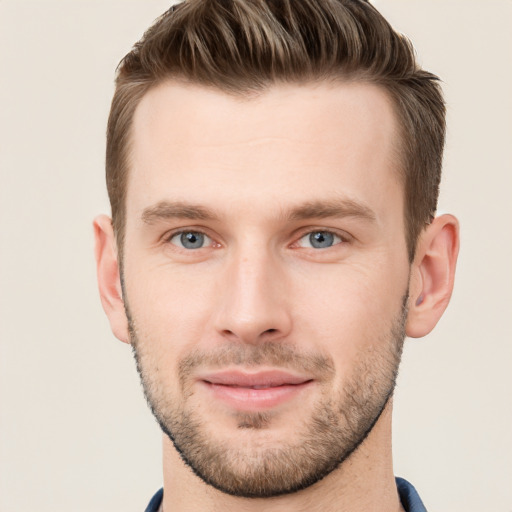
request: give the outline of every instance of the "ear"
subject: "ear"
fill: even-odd
[[[129,343],[128,321],[126,316],[122,294],[116,242],[113,230],[111,219],[105,215],[100,215],[93,222],[95,242],[95,253],[97,269],[97,276],[100,295],[103,308],[109,320],[112,331],[117,338],[125,343]]]
[[[416,255],[412,267],[410,289],[409,309],[406,326],[406,334],[410,337],[416,338],[424,336],[433,329],[441,317],[449,302],[453,288],[456,263],[459,249],[459,227],[457,219],[451,215],[443,215],[438,217],[423,231],[418,241]]]

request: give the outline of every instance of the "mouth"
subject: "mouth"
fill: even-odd
[[[271,370],[252,373],[237,371],[223,371],[200,376],[199,382],[215,401],[219,400],[230,407],[242,411],[260,411],[275,407],[296,398],[312,385],[313,379],[306,376],[302,376],[279,370]]]

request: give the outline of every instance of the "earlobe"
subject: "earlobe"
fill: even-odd
[[[103,308],[108,318],[113,332],[116,337],[125,343],[129,343],[128,321],[127,320],[123,301],[118,260],[115,239],[111,219],[105,215],[100,215],[94,221],[95,252],[96,260],[98,285]]]
[[[438,217],[423,231],[418,242],[415,260],[412,267],[410,290],[410,301],[406,329],[407,336],[415,338],[425,336],[433,329],[441,317],[449,302],[453,288],[456,264],[459,247],[459,228],[457,219],[451,215],[443,215]]]

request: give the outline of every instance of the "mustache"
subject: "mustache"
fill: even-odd
[[[272,341],[255,345],[241,344],[231,344],[222,346],[206,352],[197,350],[184,357],[179,363],[178,369],[180,378],[182,382],[198,368],[206,368],[218,369],[230,366],[238,366],[246,368],[252,368],[260,366],[269,366],[298,371],[316,378],[328,379],[334,375],[335,371],[334,362],[332,358],[318,353],[302,352],[290,345]]]

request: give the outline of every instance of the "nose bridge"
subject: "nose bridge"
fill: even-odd
[[[278,257],[266,244],[246,243],[241,245],[229,256],[223,277],[222,292],[222,300],[220,301],[216,329],[224,335],[236,338],[247,343],[252,343],[273,338],[286,336],[291,328],[291,320],[285,297],[285,274]]]

